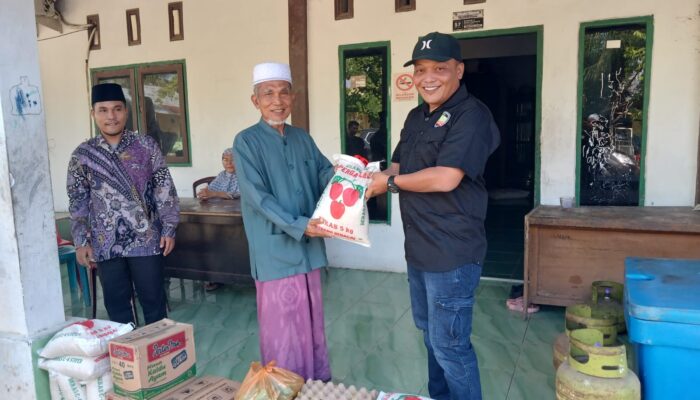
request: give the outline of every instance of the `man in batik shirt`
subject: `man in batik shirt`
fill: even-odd
[[[175,187],[158,145],[151,137],[125,130],[128,112],[122,89],[118,84],[108,83],[94,86],[92,92],[92,116],[100,131],[99,135],[80,144],[73,153],[69,163],[67,185],[72,234],[78,263],[97,270],[102,286],[105,307],[111,320],[122,323],[134,322],[134,318],[130,301],[135,287],[147,324],[166,317],[166,301],[164,288],[163,257],[174,249],[176,228],[179,220],[179,206]]]

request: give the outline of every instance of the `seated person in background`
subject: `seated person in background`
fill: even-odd
[[[225,171],[220,172],[214,180],[205,188],[204,188],[197,193],[197,197],[200,199],[205,200],[212,198],[235,199],[240,197],[240,193],[233,156],[232,149],[228,148],[222,153],[222,163]]]
[[[208,186],[197,193],[197,198],[204,200],[212,198],[235,199],[240,197],[239,187],[233,157],[232,148],[227,148],[222,155],[222,163],[225,171],[220,172],[217,176]],[[219,288],[220,283],[212,282],[206,282],[204,287],[206,291],[212,291]]]

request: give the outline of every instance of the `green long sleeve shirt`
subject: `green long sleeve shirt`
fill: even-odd
[[[322,154],[309,134],[303,130],[286,124],[283,135],[262,120],[256,124],[242,131],[235,138],[233,147],[234,157],[241,195],[241,207],[244,226],[249,244],[252,277],[259,281],[268,281],[308,272],[327,265],[324,240],[320,238],[309,238],[303,235],[307,224],[326,185],[333,175],[332,165]]]

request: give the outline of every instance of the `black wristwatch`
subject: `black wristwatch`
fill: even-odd
[[[387,181],[387,190],[392,193],[397,193],[401,190],[400,189],[393,179],[395,179],[395,175],[393,175],[389,177]]]

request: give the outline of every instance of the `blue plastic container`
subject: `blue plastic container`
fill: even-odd
[[[700,399],[700,260],[684,260],[627,258],[626,263],[625,286],[625,314],[628,330],[629,340],[633,343],[636,354],[636,369],[642,385],[643,396],[645,400],[690,399]]]

